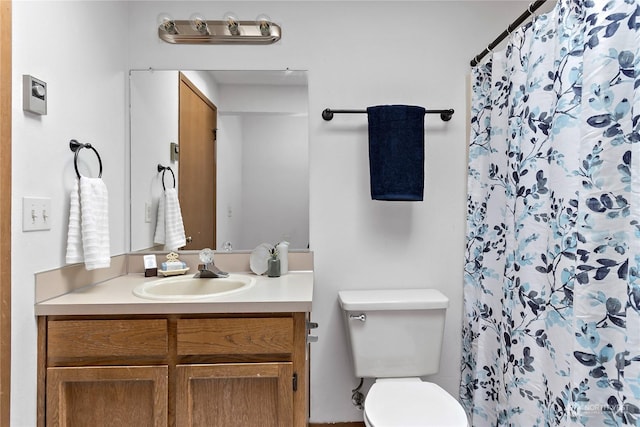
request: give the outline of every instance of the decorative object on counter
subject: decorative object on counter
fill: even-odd
[[[158,163],[157,168],[158,173],[162,171],[162,183],[164,192],[159,201],[154,243],[163,244],[165,250],[173,251],[186,245],[187,243],[178,195],[176,188],[176,184],[175,175],[171,167],[165,167]],[[166,188],[164,180],[165,172],[170,171],[173,178],[173,188]]]
[[[102,169],[102,162],[96,149],[90,144],[84,144],[72,139],[69,144],[70,149],[75,153],[74,160],[74,165],[77,177],[70,195],[70,205],[66,257],[67,264],[84,262],[86,270],[92,270],[100,268],[108,268],[111,261],[109,231],[108,202],[108,193],[106,185],[101,179]],[[81,176],[78,169],[78,154],[81,148],[88,148],[94,151],[98,159],[99,165],[99,174],[97,178]]]
[[[280,277],[281,272],[280,269],[281,265],[280,264],[279,253],[276,247],[272,247],[269,251],[269,255],[270,257],[267,262],[268,267],[267,268],[267,277]]]
[[[268,264],[268,258],[269,260],[271,249],[275,247],[270,244],[266,243],[262,243],[255,248],[252,252],[250,258],[250,265],[251,271],[257,275],[261,275],[267,272]]]
[[[281,27],[270,20],[267,15],[261,14],[254,20],[241,21],[233,13],[229,12],[224,15],[223,20],[208,20],[202,15],[198,13],[192,14],[189,20],[174,20],[170,15],[163,13],[158,16],[158,37],[167,43],[178,44],[252,44],[256,45],[276,43],[281,37]]]
[[[232,243],[229,241],[225,241],[223,244],[223,250],[227,252],[228,252],[232,251],[233,247],[232,248]]]
[[[153,253],[148,255],[144,255],[143,259],[144,261],[145,273],[145,277],[152,277],[157,276],[157,262],[156,257]]]
[[[160,267],[159,273],[164,276],[168,276],[181,275],[186,273],[189,269],[185,263],[179,260],[179,255],[174,252],[170,252],[166,257],[167,261],[163,262]]]
[[[284,275],[288,273],[288,250],[290,243],[286,241],[282,241],[275,245],[278,253],[278,257],[280,261],[280,275]]]

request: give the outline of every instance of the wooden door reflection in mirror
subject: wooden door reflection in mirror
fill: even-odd
[[[179,104],[179,145],[180,149],[179,164],[178,194],[183,216],[183,220],[187,241],[186,249],[215,248],[216,200],[216,143],[217,107],[187,79],[184,74],[180,73]]]

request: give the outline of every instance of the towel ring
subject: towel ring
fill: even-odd
[[[163,190],[167,191],[166,190],[164,179],[164,177],[166,170],[170,170],[173,180],[173,188],[177,187],[176,186],[176,182],[175,175],[173,171],[170,166],[165,167],[160,164],[157,165],[157,170],[158,172],[162,172],[162,180]]]
[[[103,168],[101,158],[97,150],[89,143],[83,144],[72,138],[69,143],[70,150],[75,153],[74,158],[74,167],[76,174],[79,180],[81,177],[78,167],[78,159],[79,153],[81,148],[87,148],[93,150],[97,157],[99,164],[99,171],[98,178],[101,178]]]

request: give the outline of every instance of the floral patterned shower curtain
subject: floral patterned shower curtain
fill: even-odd
[[[512,34],[506,50],[494,53],[489,61],[473,68],[471,136],[469,151],[467,231],[464,294],[463,349],[460,396],[474,426],[640,426],[640,165],[640,0],[559,0],[554,10]]]

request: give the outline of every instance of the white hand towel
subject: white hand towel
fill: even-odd
[[[80,182],[76,180],[70,195],[70,208],[66,258],[66,263],[75,263],[84,262],[86,270],[91,270],[99,268],[106,268],[110,266],[110,251],[108,205],[108,194],[106,186],[101,178],[91,178],[81,177]]]
[[[178,194],[175,188],[170,188],[165,190],[164,195],[160,198],[154,243],[164,244],[164,250],[175,250],[186,245],[186,239],[180,205],[179,204]]]
[[[80,204],[79,185],[77,179],[74,183],[70,196],[70,206],[68,232],[66,256],[66,263],[76,263],[83,262],[84,256],[82,245],[82,234],[80,224]]]
[[[85,265],[87,270],[91,270],[99,268],[105,268],[110,266],[110,252],[109,229],[108,204],[108,193],[105,183],[99,178],[93,178],[81,177],[80,182],[80,199],[81,221],[82,239]]]

